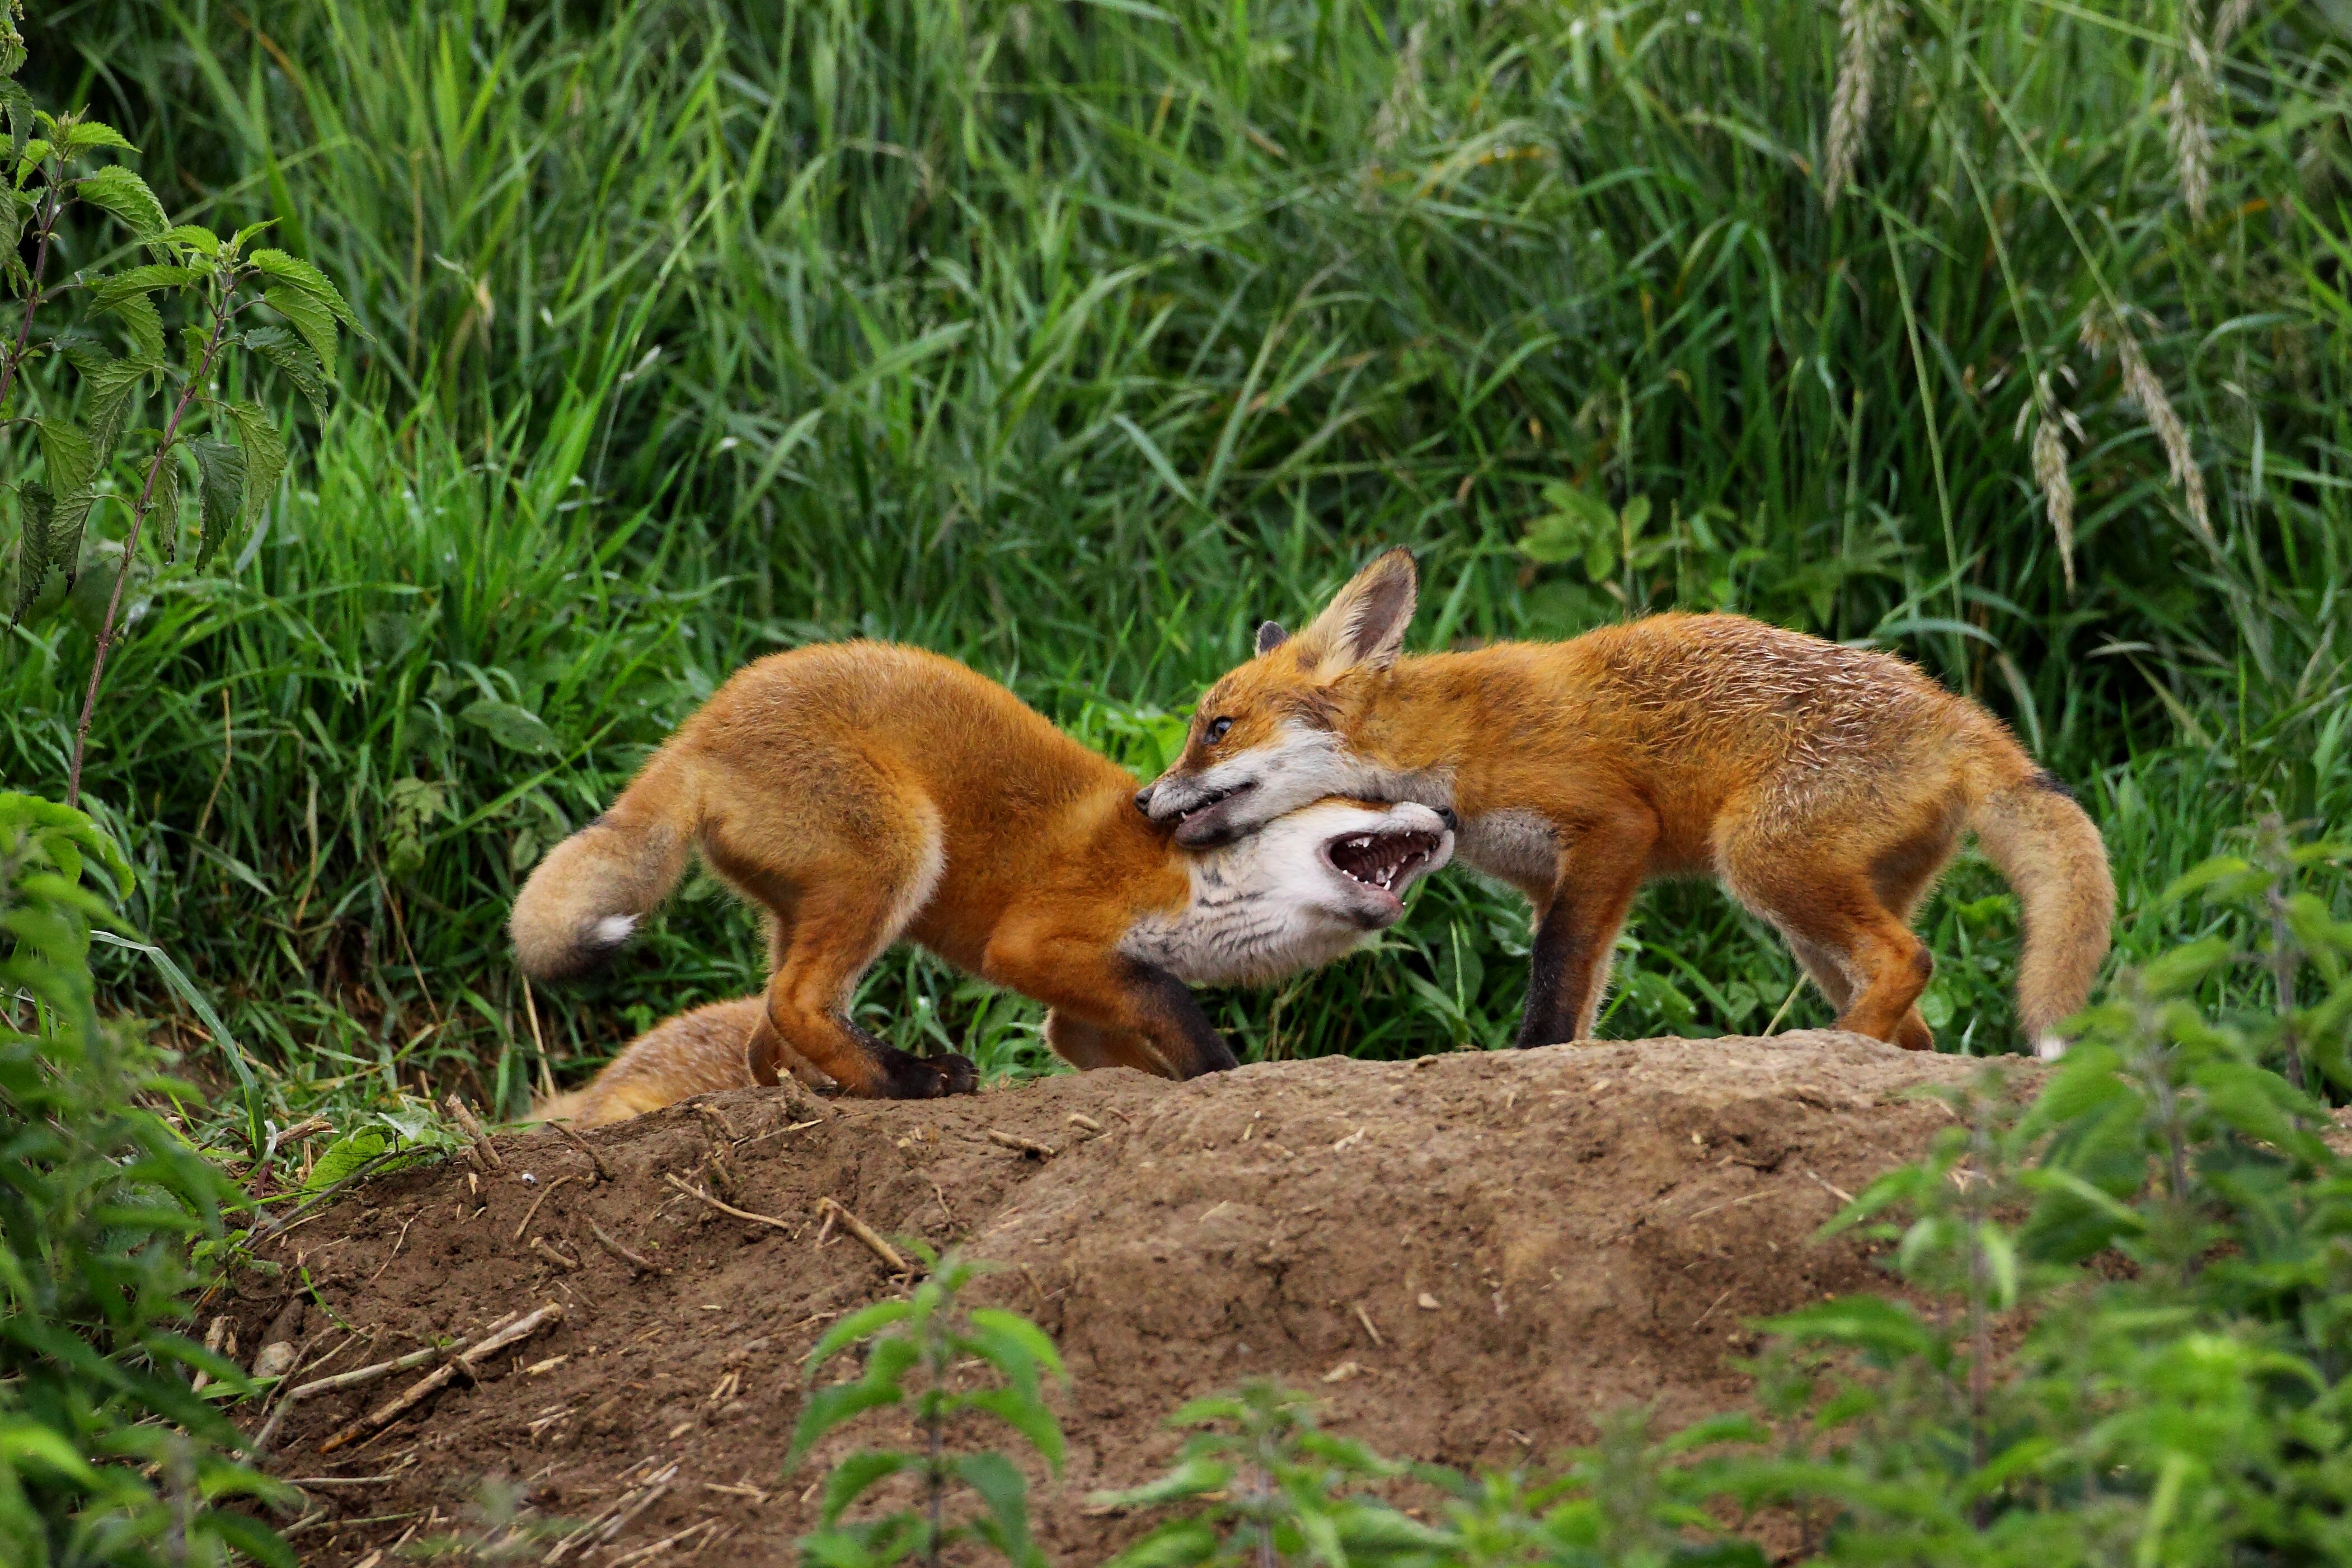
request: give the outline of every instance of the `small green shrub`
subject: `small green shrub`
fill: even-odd
[[[810,1389],[785,1464],[789,1472],[824,1436],[867,1411],[912,1404],[914,1421],[925,1442],[921,1452],[862,1448],[839,1462],[825,1479],[821,1505],[822,1529],[801,1542],[805,1560],[823,1568],[881,1568],[916,1557],[936,1568],[950,1544],[976,1538],[1017,1568],[1044,1568],[1045,1559],[1029,1533],[1026,1480],[1013,1462],[997,1451],[959,1452],[949,1448],[950,1426],[962,1415],[988,1415],[1010,1426],[1058,1475],[1065,1445],[1058,1423],[1042,1398],[1040,1369],[1066,1379],[1054,1342],[1032,1322],[1008,1310],[964,1308],[959,1298],[981,1268],[951,1254],[944,1259],[913,1243],[929,1276],[906,1298],[875,1304],[843,1320],[813,1349],[806,1364],[810,1378],[845,1350],[864,1346],[865,1370],[856,1380]],[[845,1513],[875,1487],[901,1474],[919,1479],[922,1507],[844,1523]],[[950,1496],[960,1489],[978,1498],[982,1510],[969,1520],[950,1518]],[[993,1375],[978,1389],[959,1388],[955,1373],[969,1360]]]
[[[127,892],[131,874],[117,847],[79,814],[22,794],[0,794],[0,1561],[26,1568],[59,1564],[221,1563],[238,1552],[278,1564],[294,1558],[268,1527],[219,1505],[273,1489],[231,1457],[242,1439],[213,1405],[192,1393],[181,1369],[204,1370],[226,1392],[245,1386],[241,1372],[182,1333],[195,1278],[188,1259],[191,1238],[220,1235],[222,1209],[241,1195],[144,1102],[157,1096],[194,1096],[191,1088],[160,1078],[140,1040],[96,1016],[89,963],[90,929],[110,920],[108,899]]]
[[[323,416],[335,367],[338,327],[357,325],[340,292],[314,266],[280,249],[249,245],[271,222],[250,224],[226,240],[201,225],[172,225],[151,186],[127,163],[97,162],[99,155],[138,151],[113,127],[75,112],[47,114],[14,79],[26,56],[14,26],[0,16],[0,111],[7,121],[10,182],[0,189],[0,278],[20,302],[12,331],[0,332],[0,429],[23,423],[37,436],[43,478],[14,481],[19,524],[13,559],[13,618],[70,600],[96,640],[68,768],[66,804],[79,806],[84,749],[104,668],[150,518],[166,560],[177,554],[183,451],[194,461],[200,521],[198,567],[259,515],[287,466],[288,450],[276,416],[251,400],[220,395],[234,360],[244,354],[271,365]],[[75,206],[109,213],[147,254],[147,263],[58,278],[60,224]],[[100,502],[111,498],[129,514],[118,552],[87,557],[102,574],[95,594],[74,595],[85,561],[85,529]],[[34,369],[59,357],[79,372],[82,418],[77,422],[35,394]],[[79,293],[88,307],[79,328],[36,336],[37,318]],[[161,428],[133,427],[152,383],[161,395]],[[179,355],[170,356],[161,300],[180,302]],[[122,493],[109,489],[117,456],[132,459]],[[119,357],[102,347],[101,323],[126,342]],[[248,312],[264,305],[277,324],[249,322]]]

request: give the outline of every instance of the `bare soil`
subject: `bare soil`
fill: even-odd
[[[778,1475],[804,1389],[803,1358],[835,1318],[903,1288],[838,1224],[819,1242],[818,1200],[831,1197],[881,1233],[961,1247],[996,1266],[978,1294],[1031,1315],[1059,1341],[1074,1381],[1059,1402],[1071,1448],[1065,1477],[1036,1488],[1040,1532],[1056,1563],[1094,1563],[1149,1521],[1087,1509],[1086,1493],[1156,1476],[1178,1446],[1162,1419],[1185,1399],[1265,1376],[1317,1393],[1324,1424],[1388,1453],[1467,1467],[1512,1465],[1593,1439],[1599,1416],[1645,1403],[1669,1426],[1740,1404],[1748,1385],[1725,1362],[1754,1347],[1745,1321],[1885,1280],[1859,1240],[1812,1241],[1845,1194],[1918,1152],[1950,1113],[1916,1089],[1963,1080],[1979,1064],[1817,1031],[1765,1039],[1664,1040],[1373,1063],[1339,1059],[1266,1064],[1178,1086],[1114,1069],[929,1102],[822,1101],[792,1088],[706,1097],[728,1131],[688,1105],[585,1134],[614,1178],[547,1131],[497,1137],[502,1169],[474,1173],[459,1163],[375,1179],[264,1249],[284,1273],[248,1279],[233,1308],[242,1346],[289,1336],[307,1348],[305,1379],[355,1368],[554,1302],[562,1321],[436,1394],[369,1440],[321,1456],[321,1440],[423,1373],[297,1404],[274,1441],[270,1468],[308,1484],[312,1507],[294,1541],[305,1562],[343,1563],[479,1521],[486,1481],[512,1482],[541,1520],[588,1521],[625,1497],[645,1505],[606,1542],[576,1543],[563,1563],[793,1563],[824,1463],[855,1445],[908,1440],[895,1415],[838,1437],[799,1474]],[[665,1182],[666,1173],[708,1187],[713,1142],[724,1142],[739,1208],[785,1221],[788,1231],[721,1215]],[[598,1243],[592,1225],[665,1271],[646,1275]],[[1050,1158],[991,1142],[991,1130],[1052,1147]],[[534,1238],[580,1264],[567,1272],[530,1247]]]

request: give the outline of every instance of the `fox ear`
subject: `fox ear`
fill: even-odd
[[[1255,635],[1255,653],[1262,657],[1279,647],[1288,639],[1288,635],[1278,623],[1270,620],[1260,624]]]
[[[1395,660],[1417,602],[1417,574],[1410,552],[1399,547],[1384,552],[1361,570],[1299,637],[1301,661],[1320,676],[1328,679],[1360,666],[1384,669]]]

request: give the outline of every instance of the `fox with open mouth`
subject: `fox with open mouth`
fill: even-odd
[[[972,1090],[977,1072],[962,1056],[915,1057],[867,1034],[846,1013],[858,979],[893,942],[911,939],[967,971],[1047,1004],[1046,1042],[1078,1068],[1125,1065],[1179,1079],[1234,1067],[1236,1060],[1186,985],[1265,982],[1335,960],[1402,917],[1403,893],[1453,854],[1451,813],[1415,803],[1314,800],[1225,845],[1195,852],[1132,808],[1135,778],[1061,731],[1004,688],[945,657],[895,645],[856,641],[777,653],[738,672],[660,748],[604,815],[550,850],[519,894],[509,923],[519,963],[535,979],[584,974],[617,948],[678,881],[692,853],[765,914],[772,976],[741,1046],[742,1070],[720,1088],[814,1072],[861,1097],[922,1098]],[[704,1029],[675,1059],[725,1055],[725,1030]]]

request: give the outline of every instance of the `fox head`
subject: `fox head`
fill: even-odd
[[[1401,547],[1380,555],[1345,585],[1312,624],[1294,637],[1271,621],[1258,627],[1255,656],[1213,684],[1196,710],[1184,751],[1167,772],[1136,795],[1137,807],[1158,822],[1176,821],[1175,840],[1192,848],[1224,843],[1274,818],[1325,796],[1376,793],[1343,737],[1398,655],[1417,600],[1417,576],[1410,554]]]

